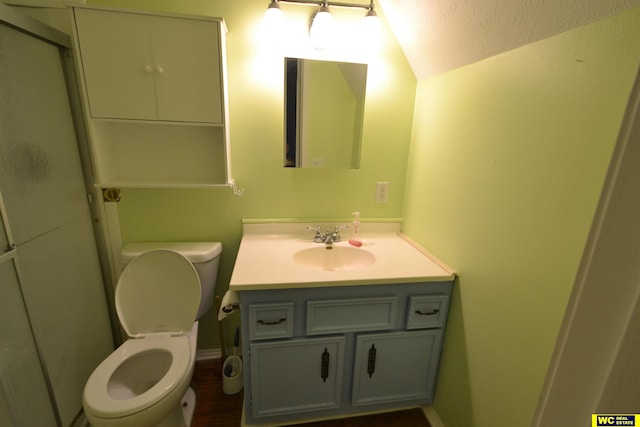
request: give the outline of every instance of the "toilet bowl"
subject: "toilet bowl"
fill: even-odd
[[[91,426],[99,427],[106,426],[138,427],[147,426],[185,426],[181,400],[188,388],[193,373],[198,325],[197,321],[187,336],[174,337],[170,339],[132,339],[125,342],[96,368],[86,385],[83,397],[84,410]]]
[[[161,249],[141,253],[129,262],[118,281],[115,296],[116,311],[122,327],[130,338],[103,361],[94,371],[86,383],[83,395],[84,411],[91,425],[97,427],[183,427],[187,425],[183,415],[182,400],[186,393],[193,374],[196,350],[198,325],[196,318],[201,302],[201,280],[194,265],[184,256],[176,251]]]

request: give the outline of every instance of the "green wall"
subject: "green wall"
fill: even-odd
[[[635,10],[503,54],[418,83],[404,207],[404,231],[460,272],[453,300],[434,407],[447,427],[529,427],[574,279],[640,57],[640,9]]]
[[[351,212],[360,210],[364,218],[400,218],[413,114],[416,80],[400,48],[384,23],[387,37],[379,59],[370,65],[365,110],[361,165],[357,170],[283,168],[283,59],[272,56],[256,42],[256,33],[268,4],[268,0],[88,0],[89,5],[96,5],[224,17],[229,31],[227,37],[232,170],[239,188],[246,190],[243,196],[234,196],[230,189],[124,189],[118,208],[124,242],[172,240],[210,240],[222,242],[223,248],[217,293],[221,295],[226,291],[240,241],[242,218],[350,218]],[[211,312],[200,322],[199,348],[218,348],[216,314]],[[390,181],[389,202],[384,204],[375,204],[375,181]],[[226,341],[229,346],[237,318],[226,324]],[[298,6],[309,17],[313,8]]]

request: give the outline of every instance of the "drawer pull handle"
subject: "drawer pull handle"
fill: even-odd
[[[286,318],[281,318],[277,320],[269,321],[261,320],[261,319],[257,321],[258,324],[267,326],[280,324],[286,321]]]
[[[326,348],[325,347],[323,354],[322,352],[321,361],[321,377],[325,383],[329,375],[329,367],[330,355]]]
[[[437,314],[441,310],[437,309],[432,310],[434,311],[428,312],[421,312],[420,310],[416,310],[415,313],[416,314],[423,316],[429,316]]]
[[[376,349],[374,344],[373,343],[370,349],[369,350],[368,355],[367,374],[368,372],[370,379],[375,371],[376,353]]]

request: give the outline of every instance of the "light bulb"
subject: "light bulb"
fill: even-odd
[[[364,47],[368,50],[373,51],[378,51],[382,45],[383,40],[382,27],[376,12],[372,9],[370,9],[365,16],[362,22],[362,35]]]
[[[333,18],[331,15],[327,6],[322,6],[316,13],[313,19],[309,34],[311,42],[314,48],[318,50],[323,50],[330,46],[333,38],[333,29],[334,25]]]
[[[283,31],[284,17],[279,5],[275,0],[272,0],[267,9],[263,18],[262,25],[263,37],[270,42],[279,44],[282,40],[283,36]]]

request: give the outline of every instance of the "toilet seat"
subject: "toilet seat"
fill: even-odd
[[[85,410],[90,412],[95,416],[105,418],[120,418],[141,411],[153,405],[170,393],[188,372],[190,364],[190,348],[187,336],[138,339],[129,339],[102,362],[93,372],[86,384],[83,396]],[[160,352],[165,351],[171,354],[171,364],[164,376],[154,385],[142,394],[128,399],[118,399],[111,396],[108,390],[108,385],[112,375],[126,360],[150,352]]]
[[[85,385],[83,400],[85,410],[94,416],[107,419],[121,418],[144,410],[156,404],[172,392],[190,371],[192,360],[189,338],[185,334],[192,330],[200,301],[200,279],[194,266],[181,254],[168,250],[153,250],[139,255],[128,264],[118,280],[115,295],[116,310],[122,327],[132,339],[128,340],[112,353],[95,369]],[[165,374],[150,388],[130,398],[118,398],[109,393],[110,380],[118,369],[129,360],[150,353],[167,352],[172,356]]]

